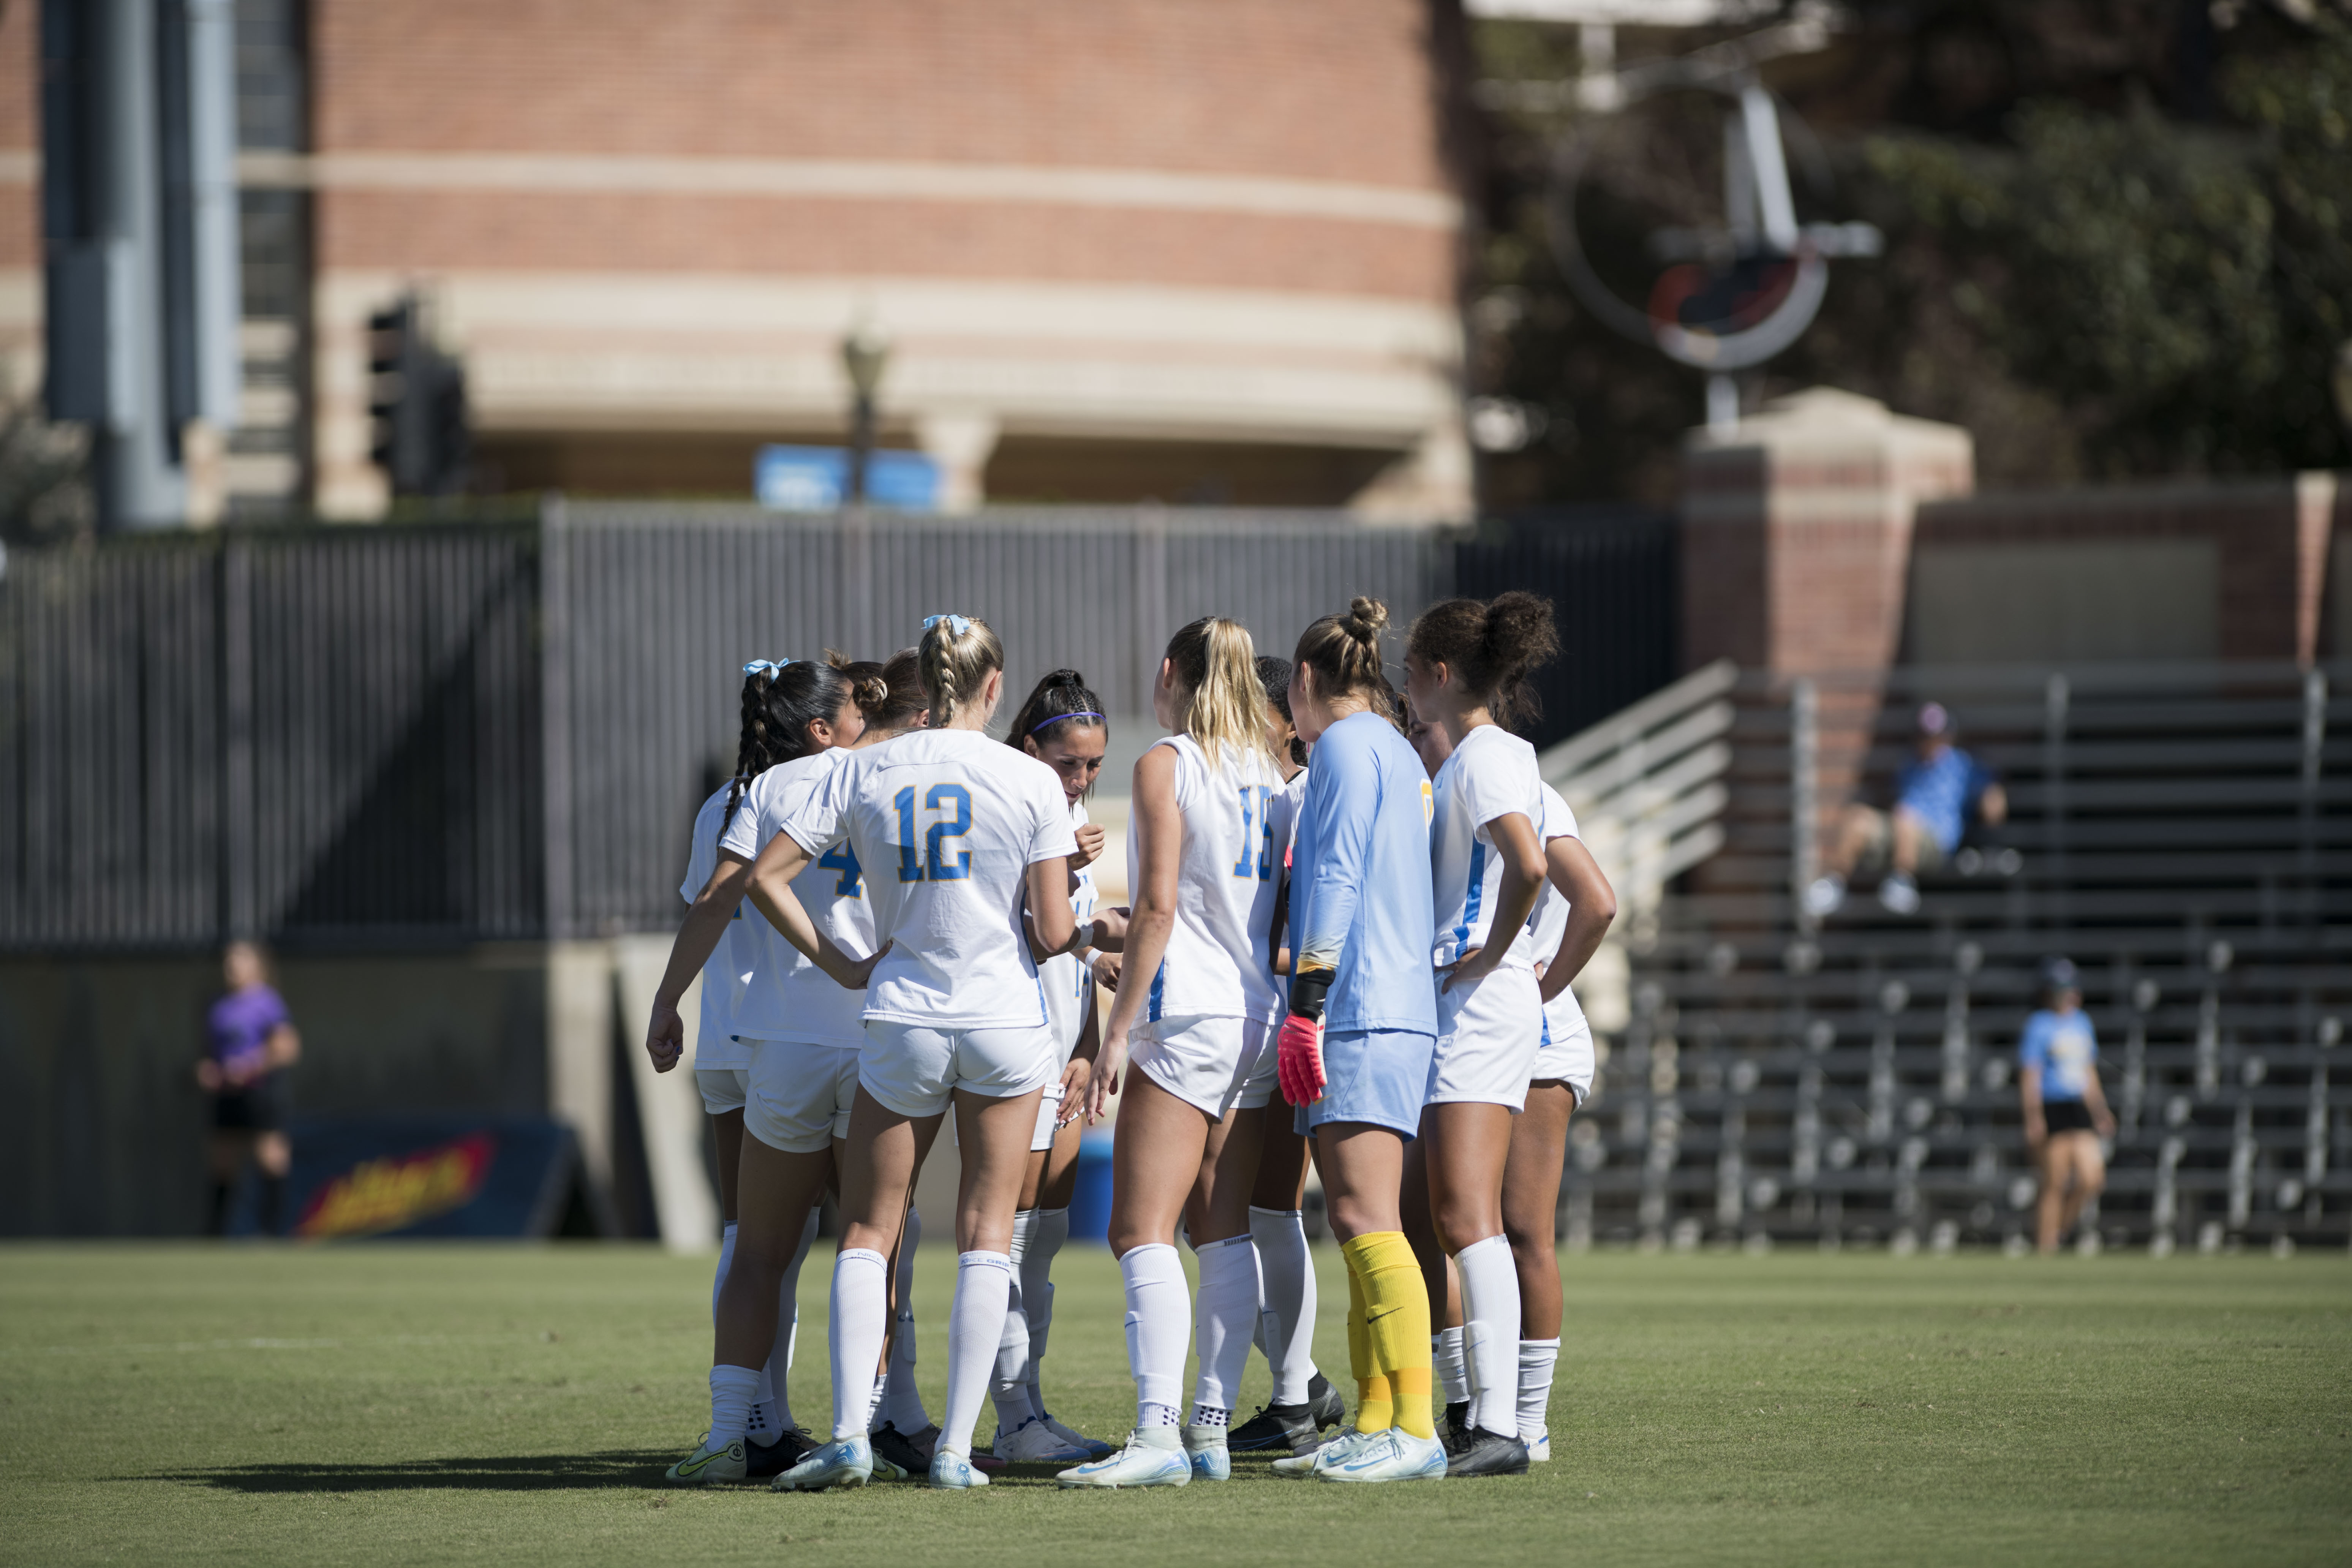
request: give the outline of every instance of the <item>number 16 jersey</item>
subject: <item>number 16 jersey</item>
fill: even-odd
[[[1045,1026],[1045,1005],[1020,914],[1027,867],[1076,851],[1068,807],[1054,769],[976,731],[927,729],[855,752],[781,828],[813,855],[823,856],[845,842],[861,868],[874,913],[876,940],[895,944],[872,972],[862,1018],[949,1030]]]
[[[1175,794],[1183,826],[1176,915],[1162,963],[1151,979],[1145,1012],[1148,1020],[1198,1016],[1233,1016],[1269,1021],[1279,1016],[1282,1004],[1270,969],[1268,941],[1278,870],[1290,837],[1291,803],[1270,760],[1258,752],[1225,748],[1216,768],[1194,738],[1185,734],[1161,739],[1151,749],[1169,748],[1176,753]],[[1138,895],[1139,821],[1130,816],[1127,853],[1131,898]]]

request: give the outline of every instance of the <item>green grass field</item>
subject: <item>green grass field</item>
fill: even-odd
[[[1525,1479],[1359,1489],[1279,1480],[1245,1460],[1229,1485],[1135,1494],[1062,1495],[1041,1470],[969,1495],[898,1484],[818,1497],[665,1489],[658,1477],[703,1424],[709,1262],[625,1247],[272,1249],[90,1246],[0,1248],[0,1562],[29,1563],[2331,1563],[2352,1562],[2352,1265],[2341,1258],[2064,1258],[1593,1255],[1567,1261],[1569,1325],[1552,1414],[1555,1460]],[[1130,1415],[1117,1268],[1100,1249],[1072,1248],[1061,1260],[1047,1392],[1066,1420],[1114,1437]],[[824,1259],[804,1279],[803,1352],[793,1393],[803,1422],[825,1424]],[[950,1257],[929,1253],[919,1289],[926,1400],[939,1412]],[[1325,1366],[1345,1373],[1338,1255],[1322,1248]],[[1247,1403],[1265,1397],[1264,1365],[1254,1363]]]

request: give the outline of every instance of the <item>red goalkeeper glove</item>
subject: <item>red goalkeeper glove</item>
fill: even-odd
[[[1293,1106],[1304,1106],[1319,1100],[1328,1082],[1322,1060],[1320,1024],[1311,1019],[1294,1015],[1285,1018],[1277,1037],[1277,1077],[1285,1100]]]

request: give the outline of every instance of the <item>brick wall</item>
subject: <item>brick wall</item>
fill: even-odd
[[[1434,139],[1426,5],[1411,0],[991,0],[984,4],[912,0],[672,0],[659,6],[616,0],[317,0],[311,10],[316,146],[320,152],[500,150],[985,162],[1265,174],[1445,189]]]
[[[1446,159],[1453,0],[1005,0],[982,5],[923,0],[679,0],[656,7],[600,0],[314,0],[310,37],[317,258],[316,454],[321,507],[362,516],[381,503],[381,479],[365,463],[362,317],[408,280],[435,288],[472,378],[478,425],[509,442],[601,429],[677,432],[681,438],[834,428],[845,402],[836,344],[856,316],[870,313],[898,342],[882,397],[885,427],[902,438],[946,417],[985,422],[1011,441],[1252,443],[1386,451],[1388,492],[1431,497],[1441,516],[1467,504],[1458,416],[1460,201]]]

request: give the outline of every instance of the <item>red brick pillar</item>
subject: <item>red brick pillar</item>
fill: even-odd
[[[1895,416],[1875,400],[1819,387],[1778,400],[1728,431],[1694,430],[1685,444],[1682,555],[1683,643],[1686,668],[1727,656],[1746,669],[1784,677],[1824,675],[1819,710],[1818,806],[1823,825],[1857,785],[1885,672],[1899,653],[1914,513],[1920,502],[1969,493],[1973,487],[1973,447],[1969,433],[1954,426]]]

